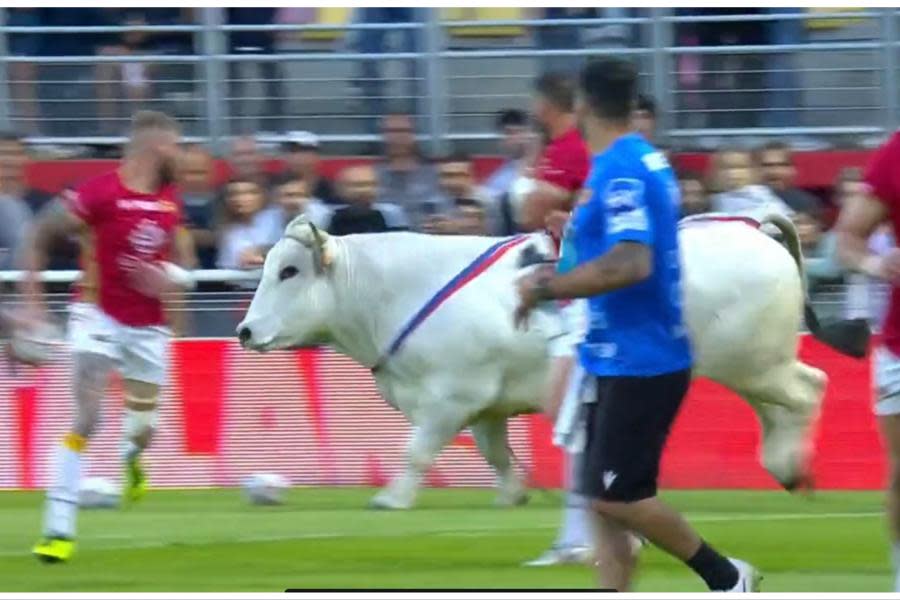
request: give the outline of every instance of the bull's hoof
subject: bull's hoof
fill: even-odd
[[[391,498],[378,495],[371,499],[368,504],[369,509],[376,510],[407,510],[411,508],[411,505],[401,503]]]
[[[814,480],[812,476],[808,474],[803,474],[791,480],[782,483],[783,488],[790,493],[800,495],[811,499],[815,490]]]

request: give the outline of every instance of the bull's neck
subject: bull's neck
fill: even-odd
[[[388,343],[379,339],[376,324],[378,310],[373,306],[372,299],[380,294],[377,288],[384,285],[382,278],[360,275],[367,270],[360,268],[359,261],[366,259],[357,252],[349,251],[351,244],[340,238],[332,238],[338,258],[335,262],[333,275],[335,304],[334,318],[330,331],[330,345],[337,351],[368,367],[373,367],[380,359],[383,344]]]

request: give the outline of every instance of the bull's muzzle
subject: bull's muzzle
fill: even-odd
[[[252,341],[252,331],[249,327],[245,326],[239,326],[237,332],[239,341],[242,347],[246,348],[248,344]]]

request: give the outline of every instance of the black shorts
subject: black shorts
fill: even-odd
[[[579,492],[588,497],[611,501],[632,502],[656,496],[661,455],[670,430],[689,387],[691,378],[690,368],[653,377],[597,377],[597,402],[586,405],[587,440],[579,480]]]

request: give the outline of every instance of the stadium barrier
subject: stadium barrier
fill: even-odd
[[[399,469],[410,429],[402,415],[380,398],[369,370],[325,348],[263,354],[247,353],[231,339],[187,339],[174,342],[170,358],[170,381],[163,394],[159,435],[147,458],[154,487],[234,486],[252,472],[277,472],[300,486],[378,486]],[[662,485],[668,488],[776,488],[775,484],[758,463],[759,428],[750,408],[728,391],[707,381],[696,381],[674,429],[662,467]],[[845,358],[805,336],[801,351],[806,361],[825,370],[831,379],[815,435],[814,473],[818,486],[825,489],[877,489],[884,483],[885,464],[870,406],[869,362]],[[32,489],[46,486],[56,445],[71,423],[73,409],[69,384],[70,356],[62,352],[58,360],[43,368],[0,371],[0,489]],[[515,418],[510,428],[511,445],[534,486],[559,488],[562,475],[560,451],[551,445],[551,426],[540,414]],[[434,487],[489,486],[494,478],[465,431],[439,457],[426,482]],[[89,447],[87,474],[117,479],[120,475],[122,383],[113,379],[106,396],[104,425]]]

